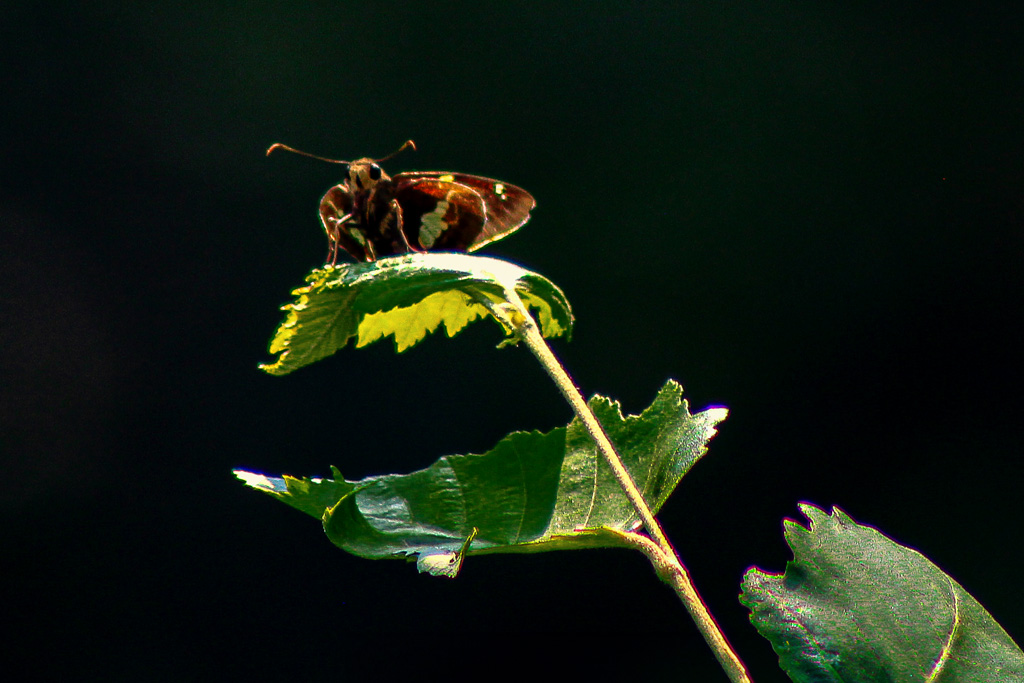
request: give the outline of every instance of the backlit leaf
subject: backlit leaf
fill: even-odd
[[[306,278],[307,285],[293,291],[294,301],[282,307],[287,316],[270,343],[270,353],[278,354],[277,361],[260,366],[269,374],[282,375],[329,356],[355,338],[359,347],[389,336],[394,338],[398,353],[408,349],[443,324],[447,335],[451,337],[475,319],[490,316],[485,300],[503,303],[505,288],[516,291],[525,304],[534,310],[542,334],[547,337],[570,335],[573,319],[569,305],[560,289],[545,278],[506,261],[481,256],[431,252],[384,258],[368,263],[355,263],[315,270]]]

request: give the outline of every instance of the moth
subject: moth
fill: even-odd
[[[340,248],[357,261],[368,262],[384,257],[412,252],[435,251],[472,251],[514,232],[525,223],[536,204],[534,198],[522,188],[489,178],[459,173],[432,171],[403,172],[391,177],[379,165],[408,148],[415,150],[415,144],[410,139],[393,153],[380,159],[363,158],[352,161],[327,159],[277,143],[267,149],[267,154],[280,149],[329,162],[348,165],[347,179],[328,190],[320,202],[319,213],[328,241],[327,264],[336,265]]]

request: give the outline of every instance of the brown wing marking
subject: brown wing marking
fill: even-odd
[[[409,240],[427,250],[467,250],[484,228],[486,221],[486,210],[483,198],[469,187],[435,178],[408,178],[399,183],[395,196],[402,207],[404,230]]]
[[[445,244],[443,248],[464,249],[472,251],[514,232],[528,220],[530,212],[536,205],[534,198],[522,188],[489,178],[459,173],[437,172],[410,172],[396,175],[393,179],[399,183],[400,190],[405,185],[412,187],[420,186],[427,180],[437,181],[436,187],[454,185],[473,190],[483,203],[484,209],[484,222],[479,231],[475,232],[470,240],[464,244],[466,233],[461,234],[457,244]]]

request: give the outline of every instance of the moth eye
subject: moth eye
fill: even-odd
[[[378,165],[374,164],[370,166],[369,173],[371,179],[375,181],[379,180],[381,176],[382,172],[381,168]]]

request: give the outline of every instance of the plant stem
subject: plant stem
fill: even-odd
[[[506,304],[500,304],[486,300],[489,310],[521,340],[525,343],[542,365],[573,409],[596,444],[623,490],[639,516],[651,538],[633,533],[624,534],[624,538],[644,553],[653,564],[659,576],[675,590],[722,667],[733,683],[752,683],[744,667],[700,597],[678,555],[666,536],[597,419],[587,405],[579,391],[542,336],[537,324],[516,292],[508,286],[505,290]]]
[[[646,555],[654,566],[660,578],[670,585],[684,604],[705,640],[714,653],[723,669],[734,683],[752,683],[742,662],[733,650],[694,586],[687,570],[675,553],[668,553],[648,537],[632,532],[623,532],[621,537]]]

